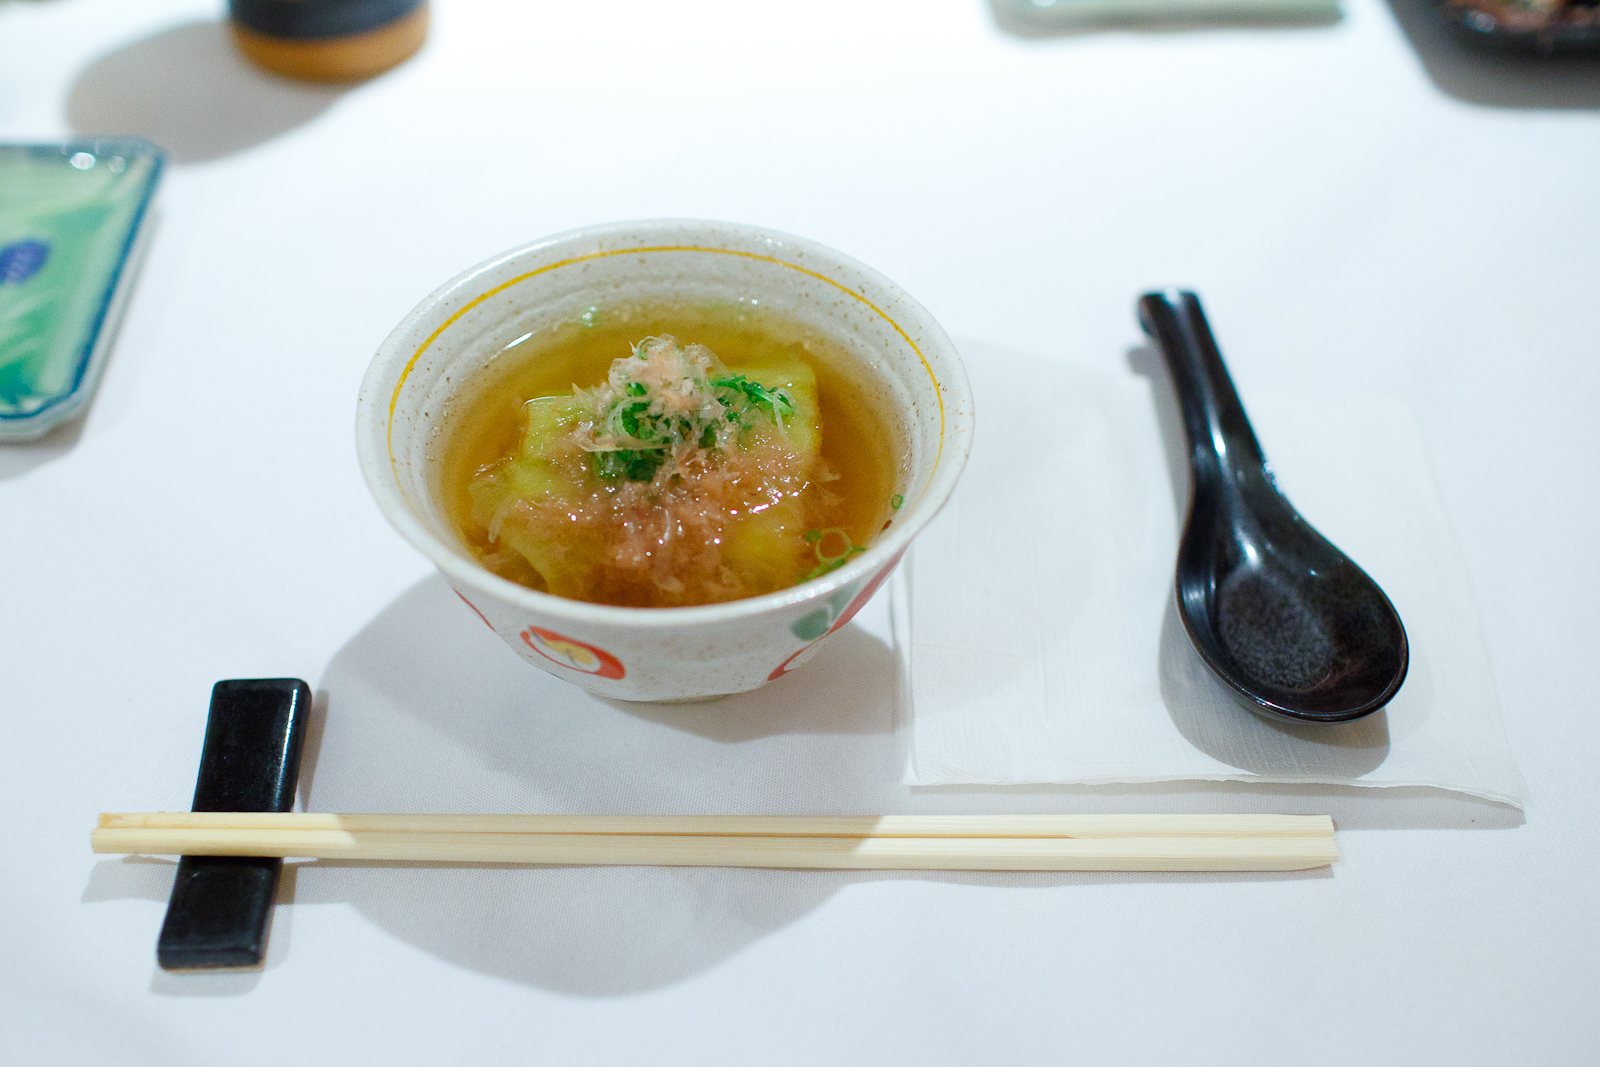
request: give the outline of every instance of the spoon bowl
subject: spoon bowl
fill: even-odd
[[[1386,594],[1365,572],[1304,520],[1280,491],[1241,405],[1195,293],[1146,293],[1137,304],[1141,325],[1160,347],[1172,377],[1188,438],[1192,494],[1177,560],[1175,586],[1179,615],[1193,644],[1209,668],[1260,715],[1299,725],[1350,722],[1376,711],[1391,700],[1405,680],[1409,655],[1404,625]]]

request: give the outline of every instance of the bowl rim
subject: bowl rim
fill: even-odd
[[[523,243],[460,272],[420,301],[385,338],[364,374],[357,403],[356,444],[362,474],[381,511],[395,529],[451,580],[538,615],[586,625],[658,630],[749,619],[827,597],[897,561],[911,541],[940,511],[950,496],[970,453],[974,422],[970,386],[959,352],[931,314],[902,288],[875,269],[815,241],[763,227],[712,220],[664,218],[598,224],[571,229]],[[435,537],[415,514],[400,484],[389,443],[390,409],[386,379],[397,363],[407,365],[391,390],[397,396],[410,367],[429,343],[475,302],[512,284],[489,280],[497,269],[516,260],[545,254],[562,245],[589,246],[621,238],[610,255],[665,250],[637,239],[645,233],[670,234],[681,241],[670,246],[674,250],[751,254],[715,245],[719,237],[732,246],[764,245],[771,251],[799,252],[810,261],[804,268],[779,255],[757,256],[823,280],[861,301],[885,319],[923,360],[942,408],[941,446],[925,490],[913,508],[852,561],[824,576],[767,594],[718,603],[678,607],[635,607],[585,602],[535,590],[496,575]],[[906,327],[838,278],[815,268],[820,264],[833,275],[853,275],[900,305],[903,319],[923,335],[920,347]],[[422,323],[431,326],[429,341],[413,351],[413,339]],[[944,365],[936,377],[924,347],[935,352]],[[695,234],[707,244],[682,245],[681,237]],[[466,298],[459,310],[448,310],[454,296]]]

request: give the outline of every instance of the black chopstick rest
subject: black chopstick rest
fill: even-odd
[[[286,812],[292,810],[312,692],[304,681],[286,678],[225,680],[214,685],[192,811]],[[165,970],[211,969],[258,966],[264,958],[269,920],[283,860],[265,857],[183,856],[157,946],[157,962]]]

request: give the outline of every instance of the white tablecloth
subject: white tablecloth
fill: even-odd
[[[346,91],[297,87],[251,73],[227,49],[214,0],[0,2],[0,140],[144,132],[173,152],[161,225],[102,389],[84,425],[0,455],[0,713],[8,753],[0,800],[10,819],[0,877],[0,1014],[8,1063],[865,1063],[1592,1064],[1599,1055],[1594,753],[1600,749],[1595,397],[1600,65],[1508,66],[1460,55],[1407,0],[1352,0],[1335,26],[1021,38],[999,28],[981,1],[785,4],[440,2],[425,53],[385,77]],[[691,215],[754,222],[816,238],[878,267],[922,300],[953,334],[1111,369],[1140,341],[1131,303],[1148,286],[1183,283],[1202,292],[1236,378],[1264,391],[1393,393],[1416,413],[1478,600],[1509,739],[1533,796],[1527,812],[1420,790],[1366,794],[1287,787],[909,791],[892,734],[892,668],[881,603],[793,678],[713,707],[627,710],[591,701],[510,657],[380,517],[360,481],[351,443],[355,386],[378,341],[420,297],[461,268],[526,239],[592,221]],[[291,865],[262,972],[178,978],[156,970],[152,953],[173,866],[90,855],[86,836],[97,811],[187,808],[213,680],[304,676],[321,694],[302,795],[317,810],[670,812],[1327,811],[1339,821],[1344,859],[1330,870],[1293,875],[908,875],[651,869],[473,869]]]

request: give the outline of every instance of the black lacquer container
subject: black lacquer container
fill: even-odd
[[[427,0],[229,0],[233,36],[242,52],[260,66],[277,74],[308,81],[331,82],[359,81],[394,67],[415,53],[426,39],[428,20]]]
[[[1568,0],[1563,6],[1546,11],[1489,0],[1434,0],[1438,15],[1454,37],[1480,51],[1529,55],[1543,58],[1569,56],[1600,57],[1600,0]]]

